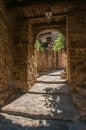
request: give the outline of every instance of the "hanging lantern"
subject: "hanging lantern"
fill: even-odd
[[[48,7],[45,12],[45,15],[48,20],[51,19],[52,15],[52,11],[50,7]]]

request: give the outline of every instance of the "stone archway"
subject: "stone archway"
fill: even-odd
[[[33,48],[35,49],[35,45],[34,47],[36,39],[36,38],[38,34],[42,31],[46,29],[46,30],[50,29],[59,30],[59,32],[61,32],[65,37],[67,42],[66,43],[68,44],[68,16],[67,15],[63,15],[62,17],[61,15],[59,19],[59,16],[56,16],[54,19],[54,23],[53,21],[52,19],[49,23],[48,23],[46,19],[45,18],[43,19],[33,19],[29,21],[31,32],[32,30],[32,35],[34,38],[32,44],[33,44]],[[69,69],[69,63],[67,63],[68,69],[67,68],[68,77],[67,75],[68,81],[70,77],[68,76],[70,76],[69,73],[70,72]],[[68,52],[67,50],[67,54],[68,56]],[[68,45],[66,46],[68,47]],[[67,60],[68,62],[68,59]]]
[[[67,28],[66,30],[67,24],[67,18],[66,16],[64,17],[63,15],[63,20],[59,22],[58,22],[57,18],[55,22],[55,23],[51,21],[52,22],[48,23],[47,22],[45,19],[40,21],[40,22],[38,22],[39,20],[35,19],[31,20],[23,20],[17,23],[19,24],[17,25],[19,29],[17,30],[19,30],[17,34],[15,33],[17,38],[17,36],[18,34],[21,40],[17,41],[20,43],[17,44],[15,49],[19,46],[21,54],[22,54],[22,48],[24,53],[25,51],[25,54],[21,55],[20,56],[19,52],[20,51],[14,50],[17,51],[17,55],[15,56],[19,56],[18,59],[20,59],[18,63],[15,67],[14,72],[19,75],[19,82],[23,84],[22,85],[20,84],[22,91],[28,91],[28,87],[29,88],[34,84],[36,80],[37,68],[37,60],[35,48],[35,41],[38,34],[43,30],[61,30],[58,32],[62,32],[60,33],[64,34],[65,38],[67,38]],[[20,70],[20,66],[22,62],[23,63],[22,66],[23,66]],[[24,47],[26,44],[25,50],[24,52]],[[23,76],[25,77],[26,75],[26,78],[23,78]],[[15,78],[14,76],[14,80],[15,82]],[[23,64],[24,59],[25,61]],[[14,58],[17,59],[17,57]],[[25,44],[22,43],[24,42]],[[23,38],[22,36],[23,34]],[[19,35],[20,34],[22,35]],[[19,69],[16,69],[17,68]]]
[[[62,50],[56,51],[53,50],[53,45],[52,40],[53,36],[56,37],[57,37],[58,34],[62,34],[64,36],[59,30],[55,29],[51,28],[53,29],[45,29],[38,33],[37,37],[36,38],[37,41],[41,35],[43,37],[41,37],[43,42],[45,42],[46,39],[47,40],[47,37],[49,37],[49,40],[47,41],[46,42],[47,43],[48,41],[48,45],[47,48],[43,49],[45,50],[41,52],[37,52],[37,70],[38,72],[50,70],[54,70],[58,68],[62,68],[66,69],[67,67],[67,59],[65,58],[67,55],[65,51],[66,50],[60,51]]]

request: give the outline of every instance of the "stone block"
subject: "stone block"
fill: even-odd
[[[86,86],[82,85],[80,86],[76,86],[76,89],[79,94],[83,96],[86,96]]]
[[[86,97],[84,96],[79,95],[81,94],[74,93],[73,92],[72,97],[74,103],[78,108],[86,113]]]

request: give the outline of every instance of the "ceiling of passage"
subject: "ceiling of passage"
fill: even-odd
[[[73,13],[74,14],[77,10],[77,12],[80,11],[84,11],[86,7],[86,0],[4,0],[5,2],[6,8],[10,10],[16,11],[18,19],[19,18],[30,19],[31,22],[31,20],[34,22],[30,23],[33,25],[33,29],[36,34],[37,35],[40,31],[40,30],[44,29],[53,28],[57,28],[57,24],[59,26],[58,29],[60,28],[61,31],[65,34],[64,30],[63,32],[62,30],[64,25],[65,28],[66,26],[66,16],[71,13]],[[52,19],[49,24],[45,16],[45,12],[48,7],[50,7],[53,13],[53,15]]]
[[[83,10],[84,7],[86,7],[86,0],[5,0],[6,7],[9,9],[13,9],[16,10],[19,15],[29,19],[31,19],[44,18],[45,16],[45,10],[49,7],[50,7],[53,13],[53,16],[61,15],[69,13],[73,11],[74,13],[74,11]]]

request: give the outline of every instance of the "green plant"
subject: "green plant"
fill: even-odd
[[[57,51],[63,48],[64,48],[64,44],[65,40],[63,35],[61,34],[59,34],[57,38],[54,42],[53,49],[55,51]]]
[[[44,50],[41,43],[38,41],[36,41],[36,48],[38,52],[42,52]]]

